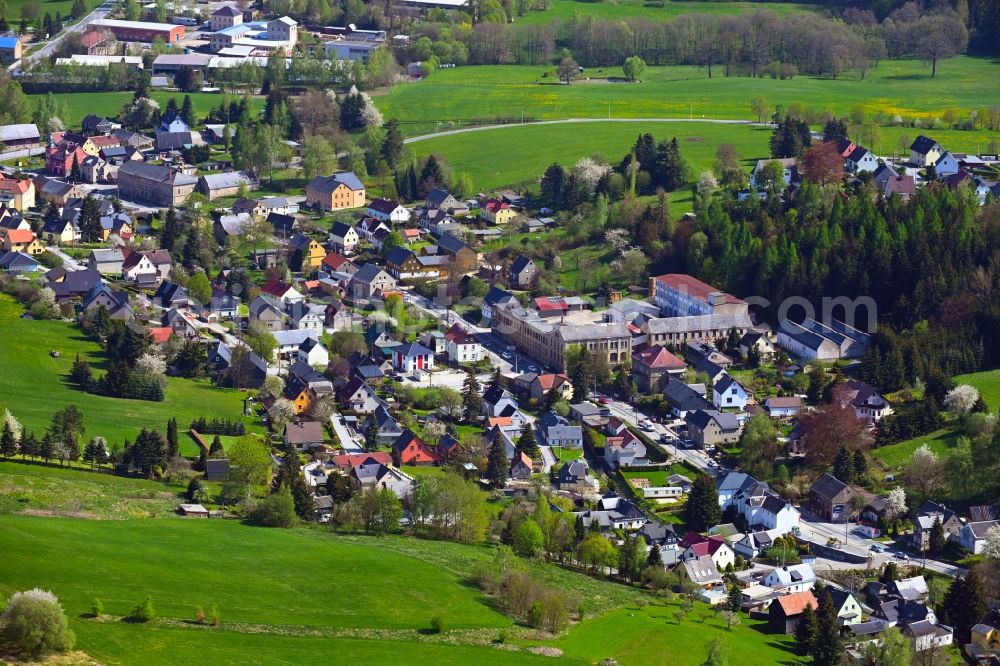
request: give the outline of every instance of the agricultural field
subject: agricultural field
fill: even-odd
[[[719,143],[734,143],[749,170],[757,159],[769,156],[768,145],[771,132],[768,128],[745,125],[723,125],[695,122],[674,122],[656,123],[588,121],[579,123],[551,125],[526,125],[490,129],[423,140],[409,144],[417,155],[438,154],[445,156],[456,172],[468,172],[476,189],[487,190],[506,185],[537,183],[547,166],[556,161],[569,168],[584,156],[601,155],[615,164],[629,151],[640,133],[651,132],[657,141],[677,136],[681,151],[690,168],[692,182],[704,171],[711,169]],[[685,188],[671,193],[671,201],[678,213],[691,208],[691,189]],[[544,151],[535,150],[540,145],[546,146]]]
[[[614,82],[623,76],[619,68],[599,68],[586,71],[591,80],[580,80],[568,86],[556,81],[553,67],[515,66],[480,66],[438,70],[425,81],[401,85],[374,99],[385,117],[402,120],[404,133],[418,135],[450,129],[472,120],[507,118],[514,122],[522,116],[535,119],[610,118],[713,118],[756,120],[749,108],[749,100],[759,93],[772,105],[797,103],[820,111],[829,110],[844,117],[857,105],[869,115],[879,113],[898,115],[905,121],[937,117],[950,108],[964,113],[990,105],[990,100],[1000,99],[1000,62],[984,58],[962,57],[942,62],[937,77],[931,78],[928,64],[918,60],[885,60],[861,82],[852,74],[836,79],[805,76],[784,80],[715,76],[710,79],[704,69],[692,66],[649,67],[644,81],[637,83]],[[958,133],[967,137],[964,145],[956,145],[952,150],[973,150],[977,141],[985,146],[991,138],[1000,138],[996,132],[979,131]],[[914,136],[921,130],[907,127],[906,132]]]
[[[61,93],[55,96],[59,103],[65,106],[67,116],[62,119],[67,127],[78,127],[85,115],[92,114],[113,118],[117,117],[123,105],[131,101],[134,93],[127,91],[121,92],[85,93]],[[216,93],[190,93],[195,110],[199,115],[204,116],[213,108],[218,107],[223,95]],[[164,108],[172,96],[180,106],[186,93],[179,92],[153,91],[151,97]],[[263,109],[263,98],[251,98],[250,107],[258,111]],[[26,95],[34,105],[34,98],[44,97],[43,95]]]
[[[746,2],[655,1],[637,0],[621,0],[606,2],[592,2],[584,0],[548,0],[548,7],[545,11],[529,13],[516,19],[517,23],[543,24],[556,19],[568,19],[577,14],[589,15],[608,20],[625,20],[633,18],[648,18],[654,20],[668,20],[684,14],[705,14],[722,15],[769,11],[781,16],[797,12],[816,11],[810,5],[787,2],[778,2],[765,4]]]
[[[113,398],[84,393],[69,384],[67,376],[77,353],[89,361],[99,377],[105,366],[104,351],[75,325],[66,322],[26,320],[21,317],[24,308],[9,296],[0,294],[0,326],[5,332],[6,343],[0,350],[0,405],[9,409],[25,426],[40,436],[47,427],[54,412],[73,403],[83,412],[86,429],[85,438],[101,435],[114,444],[121,444],[125,438],[134,439],[141,428],[155,428],[165,433],[167,419],[176,417],[180,428],[185,431],[190,421],[201,416],[227,418],[241,418],[245,392],[215,387],[207,380],[168,378],[164,403]],[[60,351],[58,359],[49,355],[50,350]],[[191,448],[183,451],[190,454],[195,449]]]
[[[244,526],[237,521],[103,521],[0,515],[0,540],[9,545],[0,577],[0,595],[38,585],[58,594],[79,637],[78,648],[107,664],[134,661],[136,646],[149,651],[142,663],[177,663],[205,646],[222,661],[237,661],[251,649],[268,663],[314,663],[331,650],[384,664],[389,653],[397,663],[467,663],[472,659],[488,664],[535,663],[535,658],[525,653],[515,654],[488,647],[488,641],[502,630],[516,630],[512,621],[493,607],[467,579],[476,563],[492,558],[492,549],[399,537],[338,536],[319,530],[271,530]],[[546,565],[529,565],[545,579],[563,590],[575,590],[593,599],[600,611],[619,607],[631,597],[625,588]],[[107,615],[122,616],[147,593],[153,598],[159,620],[149,626],[129,625],[116,620],[96,621],[86,617],[95,596],[102,599]],[[197,605],[208,610],[217,603],[224,624],[210,638],[205,629],[191,624]],[[437,615],[454,634],[440,644],[427,644],[424,630]],[[375,639],[400,641],[390,653]]]

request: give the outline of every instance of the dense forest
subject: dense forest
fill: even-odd
[[[862,181],[846,194],[805,181],[787,204],[774,194],[762,202],[752,197],[740,204],[730,197],[697,197],[695,223],[678,229],[674,251],[662,254],[664,267],[682,268],[740,295],[765,295],[774,305],[791,296],[808,298],[820,313],[822,297],[870,297],[876,305],[880,325],[901,333],[882,342],[889,347],[910,348],[906,375],[918,376],[933,368],[950,375],[1000,365],[1000,306],[993,297],[1000,285],[1000,205],[994,204],[981,208],[971,192],[934,185],[920,190],[910,201],[878,200],[870,186]]]

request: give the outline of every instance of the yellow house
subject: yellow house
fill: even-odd
[[[480,217],[486,221],[496,225],[506,224],[512,221],[516,217],[516,213],[508,204],[495,199],[490,199],[480,208]]]
[[[291,239],[291,245],[294,251],[300,252],[302,257],[302,268],[318,268],[322,263],[326,255],[326,250],[320,243],[304,234],[299,234]]]
[[[23,213],[26,210],[35,206],[35,187],[33,181],[29,179],[25,179],[7,178],[0,174],[0,201],[7,201],[9,206]]]
[[[286,392],[285,397],[289,399],[293,403],[294,409],[294,413],[297,415],[304,413],[308,410],[312,403],[312,395],[310,389],[306,388],[302,388],[293,398],[291,392]]]
[[[341,172],[328,176],[318,176],[314,178],[307,184],[306,193],[307,204],[317,205],[326,210],[334,210],[360,207],[366,204],[366,191],[364,185],[353,172]]]
[[[21,252],[32,255],[37,255],[45,252],[45,249],[37,239],[32,231],[19,229],[5,229],[3,232],[3,249],[7,252]]]
[[[982,653],[987,654],[1000,652],[1000,629],[987,624],[976,624],[971,631],[971,644],[981,649]]]

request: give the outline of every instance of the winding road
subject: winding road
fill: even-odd
[[[605,122],[620,123],[706,123],[728,125],[741,125],[765,127],[770,127],[771,123],[760,123],[752,121],[733,119],[689,118],[570,118],[520,123],[498,124],[469,127],[442,131],[411,137],[404,139],[404,144],[409,144],[436,138],[473,132],[515,127],[564,124]]]

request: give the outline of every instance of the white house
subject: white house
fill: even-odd
[[[741,555],[747,560],[760,556],[772,547],[774,541],[777,537],[782,536],[778,530],[766,530],[768,531],[749,532],[733,544],[733,549],[735,553]]]
[[[945,151],[938,142],[929,137],[920,134],[913,142],[910,147],[910,162],[920,167],[925,167],[932,164],[935,164]]]
[[[398,370],[407,373],[411,373],[421,370],[425,370],[429,371],[433,369],[434,361],[434,353],[426,347],[418,343],[409,343],[407,344],[398,346],[393,349],[393,365]]]
[[[322,305],[312,305],[308,304],[304,301],[296,301],[289,309],[289,316],[293,326],[299,329],[313,330],[322,333],[325,321],[325,307]]]
[[[318,341],[319,334],[316,330],[300,329],[295,330],[275,331],[272,334],[277,342],[276,351],[276,358],[289,359],[293,357],[298,357],[300,347],[309,339]]]
[[[762,584],[786,594],[811,590],[815,584],[816,578],[811,566],[807,564],[796,564],[776,568],[767,575]]]
[[[360,240],[358,233],[355,228],[344,222],[336,222],[332,225],[329,237],[329,241],[333,250],[342,254],[347,255],[353,254],[356,250],[359,244]]]
[[[377,198],[372,201],[367,210],[367,214],[380,220],[394,224],[403,224],[409,221],[411,216],[410,211],[394,200],[382,198]]]
[[[938,179],[957,174],[960,171],[957,159],[950,153],[946,152],[940,156],[935,164],[935,172]]]
[[[901,632],[914,641],[914,651],[920,652],[937,647],[946,647],[953,644],[953,628],[949,626],[932,622],[928,619],[905,624]]]
[[[647,451],[645,444],[630,431],[626,430],[621,434],[607,437],[605,442],[604,453],[605,460],[612,468],[634,464],[636,460],[645,459]]]
[[[724,570],[727,566],[735,564],[735,553],[725,541],[722,537],[708,537],[699,542],[690,544],[681,554],[681,561],[695,560],[701,557],[707,556],[711,558],[719,570]]]
[[[741,411],[745,410],[750,396],[746,389],[729,374],[725,374],[720,381],[716,382],[713,386],[713,404],[720,410],[727,408],[734,408]]]
[[[461,364],[470,363],[476,363],[488,357],[488,352],[481,344],[477,335],[462,328],[459,324],[455,324],[444,334],[445,348],[450,361]]]
[[[800,513],[791,504],[768,487],[766,483],[758,482],[753,476],[740,472],[729,472],[718,485],[720,507],[724,510],[731,508],[744,518],[753,530],[762,531],[774,530],[780,535],[786,534],[799,525]]]
[[[1000,521],[989,521],[969,522],[962,526],[958,536],[958,541],[961,547],[970,552],[976,555],[981,554],[985,544],[987,532],[993,527],[1000,527]]]
[[[309,365],[314,367],[318,366],[324,368],[329,365],[330,360],[328,352],[322,344],[314,338],[307,338],[299,347],[297,353],[298,358]]]
[[[854,150],[845,158],[845,166],[846,170],[852,173],[868,172],[873,173],[879,166],[878,160],[872,152],[865,148],[857,145]]]

